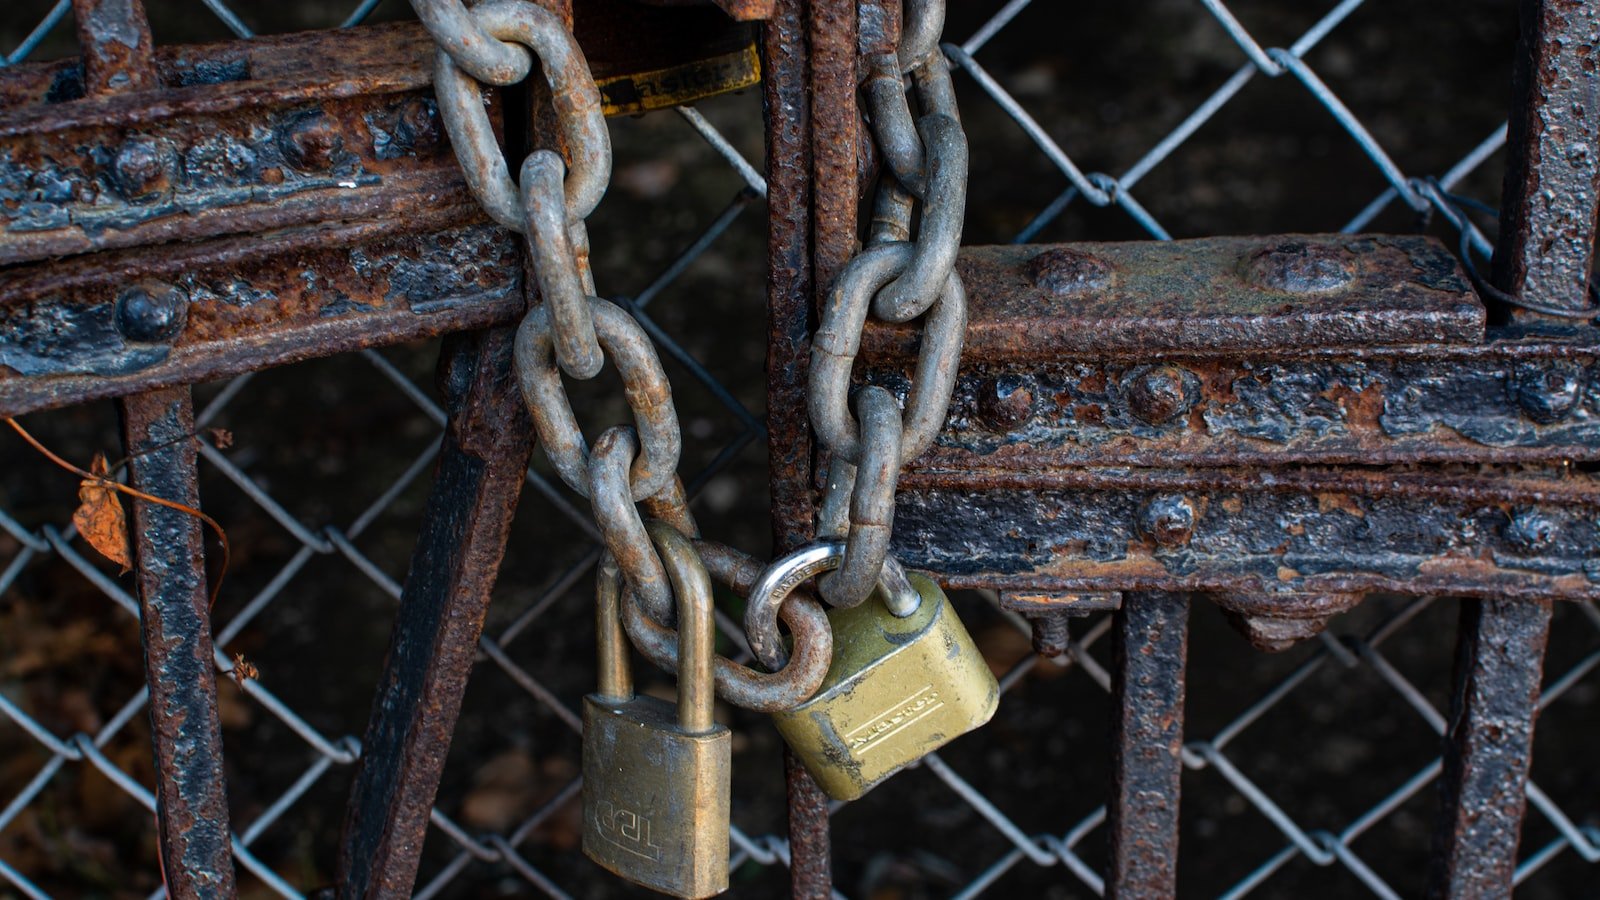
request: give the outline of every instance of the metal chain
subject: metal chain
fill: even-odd
[[[965,295],[955,264],[964,220],[969,150],[958,116],[949,68],[938,43],[944,22],[945,0],[906,0],[902,37],[896,52],[869,56],[862,91],[873,135],[885,165],[864,250],[846,264],[829,293],[812,350],[808,408],[815,431],[833,459],[819,522],[819,535],[846,541],[842,564],[817,582],[825,600],[838,608],[859,605],[877,588],[888,557],[896,481],[901,468],[930,447],[948,412],[966,325]],[[922,317],[923,338],[904,413],[888,390],[871,385],[857,392],[855,414],[850,409],[851,371],[869,311],[881,320],[899,323]],[[778,645],[773,610],[751,605],[745,626],[753,647]],[[913,591],[891,591],[888,599],[892,612],[907,616],[919,602]],[[922,116],[913,119],[910,96],[913,90]],[[918,213],[914,239],[911,219]]]
[[[417,11],[440,45],[435,81],[442,117],[472,191],[494,221],[526,237],[541,301],[519,325],[514,352],[518,380],[541,443],[563,482],[589,500],[608,553],[602,567],[615,566],[624,577],[623,619],[629,637],[649,660],[675,672],[678,655],[673,592],[660,552],[671,552],[676,566],[700,570],[746,593],[763,569],[754,559],[717,543],[653,542],[638,506],[690,539],[699,536],[676,472],[681,452],[681,433],[670,386],[652,341],[636,319],[618,306],[595,296],[585,220],[604,194],[610,178],[611,150],[599,93],[583,56],[561,18],[525,0],[494,0],[466,11],[457,0],[415,0]],[[774,611],[793,634],[793,654],[766,674],[719,656],[714,662],[715,691],[727,702],[764,712],[792,708],[817,692],[832,658],[832,631],[820,603],[795,594]],[[521,165],[520,183],[512,182],[483,105],[477,73],[490,72],[494,85],[512,83],[500,51],[485,51],[483,44],[514,40],[536,54],[551,89],[554,112],[573,162],[570,173],[558,152],[535,149]],[[615,363],[635,424],[609,428],[589,447],[562,382],[562,373],[581,380],[597,376],[608,357]]]
[[[451,1],[417,0],[418,12],[440,40],[436,82],[442,116],[472,189],[495,221],[526,235],[541,299],[518,329],[515,352],[519,382],[542,444],[564,482],[589,499],[605,543],[628,586],[624,618],[631,640],[659,666],[674,668],[673,596],[663,563],[635,504],[645,503],[689,537],[698,537],[676,474],[682,440],[669,384],[649,337],[629,313],[594,295],[585,221],[609,182],[611,153],[597,89],[581,52],[560,18],[524,0],[494,0],[466,12]],[[813,346],[808,408],[821,441],[834,458],[819,534],[844,538],[839,567],[818,581],[825,598],[836,607],[858,606],[883,583],[891,612],[909,616],[921,601],[912,589],[889,558],[895,488],[900,469],[931,446],[948,412],[966,324],[965,294],[954,266],[964,220],[968,156],[946,61],[937,43],[943,27],[944,0],[909,0],[898,53],[873,56],[862,91],[886,167],[865,249],[848,263],[831,290]],[[718,693],[730,703],[762,710],[788,709],[814,694],[826,672],[833,637],[820,605],[801,594],[786,593],[748,608],[745,630],[770,676],[720,658],[715,668]],[[483,69],[502,79],[510,72],[480,45],[515,39],[539,58],[572,160],[571,172],[552,150],[535,150],[522,164],[519,185],[510,180],[471,73]],[[903,417],[895,396],[879,386],[860,391],[856,416],[849,409],[851,371],[869,311],[887,322],[923,319],[922,345]],[[609,355],[617,368],[635,424],[608,429],[590,450],[562,384],[562,373],[580,379],[594,378]],[[760,568],[719,545],[700,543],[695,551],[714,576],[748,590]],[[794,634],[793,654],[784,652],[778,620]],[[913,120],[907,76],[922,114]]]

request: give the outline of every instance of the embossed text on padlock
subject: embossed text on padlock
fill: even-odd
[[[712,592],[709,576],[686,538],[661,522],[648,523],[670,577],[677,602],[679,629],[678,701],[676,707],[660,699],[634,695],[621,616],[622,577],[609,556],[602,566],[597,589],[597,618],[600,678],[598,691],[583,698],[583,849],[587,856],[623,878],[675,897],[704,898],[726,890],[728,882],[731,750],[731,731],[713,720],[713,643]]]
[[[836,800],[853,800],[880,782],[953,739],[988,722],[998,705],[999,685],[942,590],[924,575],[904,573],[921,600],[907,616],[896,616],[882,599],[883,585],[870,601],[852,608],[831,610],[828,615],[834,631],[834,656],[827,675],[815,696],[793,709],[772,715],[776,727],[825,792]],[[798,552],[774,564],[750,593],[750,607],[775,608],[783,597],[774,589],[793,580],[788,571]],[[837,568],[844,544],[829,542],[808,548],[813,565]]]

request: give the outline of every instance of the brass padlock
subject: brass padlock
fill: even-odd
[[[880,782],[953,739],[986,723],[997,709],[1000,686],[939,586],[919,573],[905,573],[890,556],[873,597],[858,606],[828,611],[834,634],[833,660],[821,687],[811,699],[790,710],[772,715],[777,729],[825,792],[836,800],[854,800]],[[839,567],[845,545],[830,541],[811,545],[774,563],[750,592],[747,623],[753,640],[792,589],[819,572]],[[910,593],[913,603],[889,602]]]
[[[583,852],[593,860],[623,878],[673,896],[702,899],[724,891],[728,885],[731,749],[731,731],[713,720],[713,661],[714,631],[711,581],[688,540],[664,523],[652,522],[649,526],[672,583],[677,602],[679,645],[678,704],[634,694],[621,614],[622,578],[609,556],[601,567],[597,590],[599,689],[583,702]]]

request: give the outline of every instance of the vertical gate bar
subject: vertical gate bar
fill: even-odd
[[[155,64],[153,40],[141,0],[72,0],[84,71],[83,76],[85,93],[93,97],[155,89],[161,86]]]
[[[170,896],[177,899],[233,897],[235,892],[208,592],[205,574],[202,523],[189,513],[135,499],[131,517],[156,777],[157,821],[164,879]],[[199,509],[193,405],[189,388],[179,386],[119,400],[130,486],[154,496]]]
[[[769,207],[768,355],[768,425],[774,549],[781,554],[812,537],[815,501],[811,490],[814,446],[807,419],[805,395],[815,286],[813,218],[816,195],[811,55],[808,0],[779,0],[762,32],[763,91]],[[785,747],[791,897],[812,899],[830,897],[832,877],[827,798],[791,752]]]
[[[1508,133],[1509,155],[1493,277],[1498,289],[1550,307],[1580,309],[1591,303],[1588,288],[1600,191],[1600,97],[1594,65],[1600,11],[1593,3],[1522,0]],[[1464,602],[1461,614],[1451,718],[1445,741],[1441,798],[1427,892],[1432,897],[1494,897],[1511,895],[1551,612],[1550,601],[1481,600]],[[1514,318],[1534,322],[1550,317],[1514,309]]]
[[[337,895],[342,900],[397,900],[411,896],[434,803],[533,449],[532,423],[515,377],[513,327],[448,336],[441,350],[438,381],[448,414],[447,427],[368,724],[341,840]],[[550,147],[570,156],[551,104],[548,85],[534,68],[534,77],[503,91],[503,153],[517,161],[533,146]],[[571,0],[534,0],[538,4],[572,27]],[[531,271],[531,253],[524,245],[521,269]],[[538,292],[527,278],[524,292],[531,303]]]
[[[820,303],[821,292],[826,291],[855,249],[857,221],[856,97],[857,9],[855,0],[810,0],[808,15],[809,52],[806,67],[810,103],[812,271],[813,296],[806,302],[808,316]],[[798,760],[786,750],[791,839],[801,838],[791,852],[791,890],[794,898],[817,900],[831,896],[832,877],[827,798]]]
[[[156,783],[157,826],[163,875],[169,896],[180,899],[234,897],[235,891],[211,626],[201,521],[186,512],[136,499],[132,504],[133,551],[149,701]],[[125,398],[118,402],[130,486],[146,493],[195,508],[200,507],[192,396],[186,386]],[[105,96],[160,88],[152,36],[141,0],[73,0],[86,95]],[[148,302],[118,311],[138,325],[163,330],[182,318],[181,298],[175,306],[165,284],[131,287],[126,295]],[[118,162],[131,168],[162,165],[160,160],[138,158],[139,147],[130,145]]]
[[[816,291],[826,291],[856,248],[858,210],[857,133],[859,118],[856,104],[858,25],[856,0],[811,0],[809,64],[813,158],[813,263]]]
[[[810,540],[815,506],[811,483],[813,443],[808,423],[805,391],[809,361],[810,302],[812,291],[810,240],[811,159],[805,84],[806,61],[802,0],[779,0],[772,16],[764,25],[761,47],[762,83],[766,138],[766,174],[768,185],[768,343],[766,369],[768,396],[767,420],[771,513],[775,550],[780,554]]]
[[[1108,806],[1110,869],[1106,883],[1107,898],[1167,898],[1175,896],[1189,606],[1189,594],[1160,592],[1128,592],[1115,616],[1113,634],[1113,756],[1111,797]]]
[[[514,328],[452,336],[442,352],[439,380],[450,416],[363,745],[363,750],[345,821],[339,867],[338,897],[394,900],[411,895],[429,818],[532,449],[532,428],[513,374]]]
[[[1520,5],[1520,32],[1513,74],[1513,94],[1508,133],[1509,156],[1494,273],[1495,285],[1515,296],[1524,296],[1551,307],[1579,310],[1590,305],[1588,286],[1592,262],[1597,205],[1600,201],[1600,97],[1594,65],[1600,50],[1600,5],[1562,0],[1524,0]],[[1539,314],[1522,311],[1518,318],[1540,319]]]
[[[1454,696],[1445,750],[1441,808],[1428,896],[1443,898],[1510,897],[1525,802],[1525,791],[1552,607],[1550,601],[1476,600],[1463,602]]]

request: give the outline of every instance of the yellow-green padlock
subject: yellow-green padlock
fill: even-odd
[[[821,687],[811,699],[790,710],[772,714],[777,729],[825,792],[836,800],[852,800],[933,750],[989,721],[998,705],[999,685],[940,587],[918,572],[905,573],[890,556],[875,596],[858,606],[828,611],[834,634],[833,660]],[[781,643],[757,637],[776,634],[773,619],[784,598],[812,576],[838,567],[845,548],[842,542],[826,541],[805,547],[771,565],[750,593],[746,624],[753,648],[769,667],[782,665]],[[897,604],[904,616],[893,613],[884,598],[891,590],[901,595],[913,590],[915,604]]]
[[[711,580],[688,540],[668,526],[653,521],[649,526],[671,580],[677,601],[679,636],[678,697],[676,707],[662,700],[634,694],[621,615],[622,579],[609,557],[602,566],[597,588],[597,622],[600,674],[598,691],[583,698],[583,850],[591,859],[625,879],[673,896],[702,899],[727,890],[729,872],[731,731],[713,720],[714,689],[713,680],[714,629]]]

